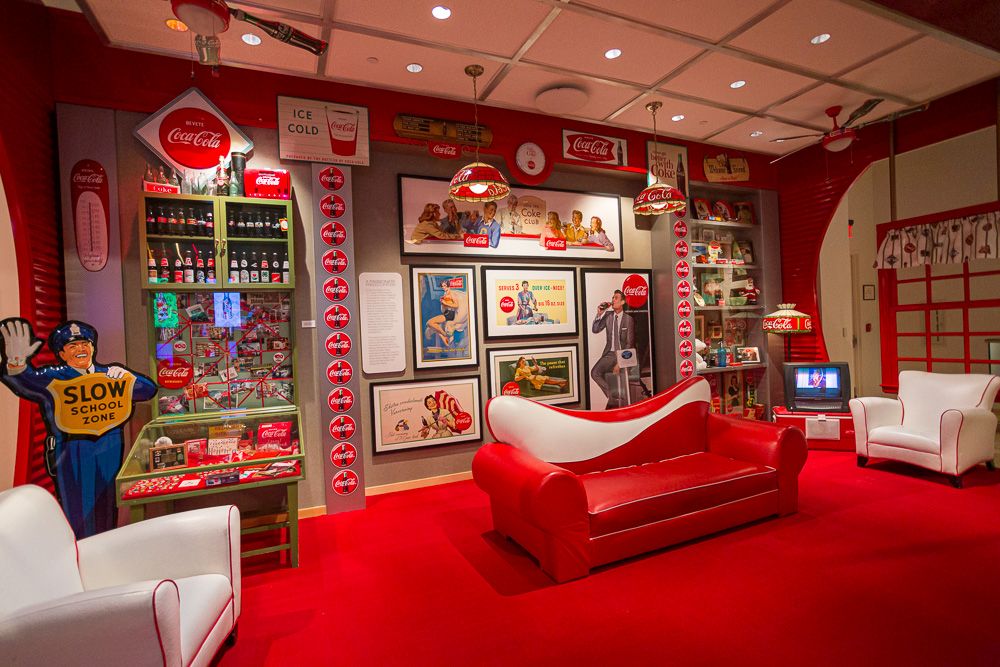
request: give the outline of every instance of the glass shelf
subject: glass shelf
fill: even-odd
[[[766,368],[766,364],[762,363],[758,363],[756,364],[751,364],[729,365],[725,367],[709,367],[704,369],[700,369],[696,371],[699,375],[704,374],[708,374],[730,372],[737,371],[761,369]]]
[[[727,228],[734,228],[751,230],[760,228],[759,226],[754,224],[749,224],[733,221],[722,221],[695,219],[691,219],[688,224]]]
[[[755,264],[734,264],[712,263],[692,263],[691,266],[694,269],[705,269],[709,268],[716,269],[720,268],[727,269],[725,268],[734,269],[749,269],[751,270],[761,268]]]

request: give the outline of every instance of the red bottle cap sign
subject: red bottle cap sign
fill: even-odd
[[[677,220],[673,226],[673,232],[677,238],[685,238],[688,233],[688,227],[683,220]]]
[[[164,150],[173,160],[182,165],[194,169],[205,169],[219,165],[219,157],[229,155],[231,144],[229,131],[221,119],[206,110],[192,107],[185,107],[169,112],[162,120],[158,132],[160,143]]]
[[[622,292],[629,309],[638,309],[644,307],[647,303],[649,296],[649,287],[645,278],[638,274],[631,274],[623,281],[622,288]]]
[[[685,339],[680,342],[678,346],[678,350],[680,355],[685,358],[689,357],[693,354],[694,348],[693,344],[690,339]]]
[[[328,336],[325,342],[326,349],[331,356],[338,357],[342,357],[346,355],[351,351],[352,345],[352,339],[346,334],[339,331]]]
[[[333,249],[325,252],[322,257],[322,263],[324,268],[328,273],[335,274],[341,273],[347,269],[349,264],[349,260],[344,252],[338,249]]]
[[[689,301],[683,300],[678,303],[677,309],[677,313],[679,317],[683,318],[687,318],[691,316],[692,312],[692,307]]]
[[[687,280],[683,280],[678,283],[677,288],[677,293],[680,298],[684,299],[690,297],[692,290],[692,286]]]
[[[675,244],[674,248],[676,256],[680,258],[685,258],[689,253],[689,246],[687,242],[683,240],[678,240]]]
[[[343,278],[339,276],[334,276],[325,281],[323,287],[323,292],[326,298],[331,301],[338,302],[343,301],[348,295],[350,291],[348,282]]]
[[[692,323],[688,320],[682,320],[678,325],[678,335],[683,338],[691,337],[692,333]]]
[[[343,172],[338,168],[334,166],[327,166],[319,174],[319,183],[325,190],[335,191],[340,189],[345,184],[345,177]]]
[[[678,277],[683,279],[689,277],[691,270],[690,265],[686,260],[681,260],[677,262],[675,268],[675,272]]]
[[[324,314],[324,322],[332,329],[339,330],[347,326],[351,318],[349,310],[344,306],[340,304],[333,304],[327,308]]]
[[[340,218],[346,211],[346,203],[343,198],[336,194],[327,194],[322,197],[320,201],[320,207],[322,214],[328,218]]]
[[[329,246],[340,246],[346,239],[346,229],[339,221],[328,221],[321,226],[321,237],[325,244]]]
[[[332,436],[338,440],[346,440],[351,438],[354,434],[356,430],[356,424],[353,418],[349,415],[339,415],[330,421],[329,430]]]
[[[345,496],[349,495],[355,491],[359,485],[359,479],[357,474],[352,470],[345,469],[336,474],[331,481],[331,485],[336,494]]]
[[[455,429],[460,432],[467,430],[472,426],[472,416],[466,412],[460,412],[455,415]]]
[[[508,395],[519,396],[521,392],[520,391],[520,386],[515,382],[511,381],[504,384],[502,388],[502,395]]]
[[[353,369],[350,363],[345,360],[337,360],[330,363],[327,368],[327,376],[329,381],[335,385],[340,385],[349,383],[353,376]]]
[[[353,407],[355,399],[353,392],[349,389],[345,387],[339,387],[330,391],[328,395],[328,404],[331,410],[336,413],[341,413],[349,411]]]
[[[358,453],[356,448],[352,443],[346,442],[342,442],[335,445],[330,454],[331,462],[336,468],[349,468],[357,459]]]
[[[515,306],[515,303],[513,298],[509,296],[505,296],[500,299],[499,306],[502,312],[509,313],[513,311]]]
[[[163,359],[158,362],[157,369],[157,381],[159,385],[165,389],[173,390],[180,389],[189,385],[193,378],[194,370],[190,362],[182,358],[171,357],[173,358]]]
[[[693,362],[689,359],[684,359],[680,365],[680,373],[683,378],[688,378],[692,376],[695,370]]]

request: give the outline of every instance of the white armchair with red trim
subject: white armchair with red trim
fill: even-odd
[[[953,485],[960,488],[963,484],[961,474],[984,462],[990,470],[994,469],[995,441],[998,420],[992,410],[1000,385],[1000,377],[986,374],[948,374],[917,371],[902,371],[899,375],[898,399],[875,397],[855,398],[849,402],[855,428],[858,465],[864,467],[871,458],[898,460],[949,475]]]
[[[77,541],[54,498],[39,486],[25,485],[0,492],[0,663],[16,665],[151,665],[171,667],[209,664],[224,641],[235,636],[241,597],[239,510],[233,506],[207,508],[150,519]]]

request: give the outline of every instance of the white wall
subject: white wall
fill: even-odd
[[[20,315],[19,284],[11,217],[2,179],[0,176],[0,282],[4,287],[0,292],[0,319]],[[12,487],[17,444],[19,400],[10,390],[2,389],[0,393],[0,423],[6,426],[4,436],[0,440],[0,490]]]

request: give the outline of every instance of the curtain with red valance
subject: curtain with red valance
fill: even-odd
[[[989,205],[993,210],[966,212],[962,215],[955,215],[958,211],[942,214],[946,218],[935,220],[927,220],[930,216],[903,222],[893,224],[891,229],[885,232],[878,249],[874,266],[879,269],[895,269],[932,264],[961,264],[974,259],[997,259],[1000,255],[1000,202]]]

